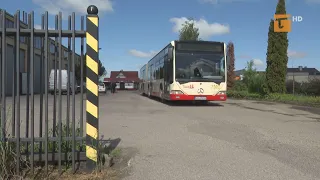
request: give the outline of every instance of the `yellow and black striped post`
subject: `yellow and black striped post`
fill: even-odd
[[[86,49],[87,50],[86,57],[86,89],[87,87],[86,96],[87,100],[86,101],[86,145],[87,169],[92,170],[96,168],[98,161],[98,155],[99,121],[99,105],[98,82],[98,72],[99,50],[99,24],[98,9],[95,5],[90,5],[87,10],[88,16],[87,14],[86,29],[87,27],[86,36],[86,40],[87,44]]]

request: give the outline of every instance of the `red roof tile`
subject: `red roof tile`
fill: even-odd
[[[111,71],[110,76],[110,78],[116,78],[120,73],[120,72],[127,78],[138,78],[138,71]]]
[[[104,81],[107,82],[122,82],[120,81],[127,82],[132,82],[132,81],[136,82],[140,82],[140,80],[138,76],[138,71],[111,71],[110,76],[110,78],[104,78]],[[121,72],[125,77],[126,78],[116,78]]]

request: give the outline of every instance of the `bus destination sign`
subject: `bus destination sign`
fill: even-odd
[[[177,43],[177,50],[188,51],[201,51],[214,52],[219,53],[219,52],[223,53],[224,51],[224,47],[223,43],[190,43],[186,43],[181,42]]]

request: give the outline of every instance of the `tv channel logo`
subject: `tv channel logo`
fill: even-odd
[[[291,26],[292,22],[299,22],[303,21],[303,17],[301,16],[292,16],[292,20],[290,19],[291,15],[287,14],[275,14],[274,17],[274,32],[291,32]]]

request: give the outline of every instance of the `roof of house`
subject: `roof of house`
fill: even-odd
[[[114,82],[122,82],[120,81],[126,82],[130,81],[139,82],[140,80],[138,76],[138,71],[126,71],[120,70],[122,71],[111,71],[110,74],[110,78],[104,78],[104,81],[111,82],[111,81]]]
[[[287,72],[293,73],[294,72],[305,72],[309,74],[310,75],[314,75],[319,73],[319,71],[315,68],[300,67],[302,68],[297,67],[299,68],[287,68]]]
[[[138,78],[138,71],[124,71],[120,70],[122,71],[111,71],[110,76],[110,78],[116,78],[118,75],[122,75],[121,74],[127,78]]]
[[[240,69],[242,70],[238,70],[234,71],[234,72],[236,76],[239,76],[244,73],[244,69]]]

